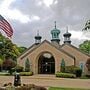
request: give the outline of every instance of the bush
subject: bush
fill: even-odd
[[[83,75],[79,78],[82,79],[90,79],[90,77],[87,76],[87,75]]]
[[[76,77],[75,74],[65,73],[57,72],[56,75],[56,77],[69,78],[75,78]]]
[[[90,75],[86,75],[86,77],[90,78]]]
[[[0,72],[0,76],[9,76],[10,74],[11,73],[4,72]]]
[[[70,73],[74,74],[75,72],[75,68],[77,68],[77,67],[73,65],[71,66],[67,66],[65,67],[65,71],[66,73]]]
[[[30,71],[30,62],[28,58],[27,58],[25,62],[25,71],[28,72]]]
[[[25,72],[30,72],[30,69],[29,68],[25,68]]]
[[[76,69],[74,70],[76,75],[76,77],[81,77],[82,75],[82,69],[78,68],[74,68]]]
[[[13,72],[16,72],[14,71],[18,72],[22,72],[23,71],[23,67],[18,65],[10,70]]]
[[[20,75],[23,76],[32,76],[33,74],[33,72],[20,72]]]
[[[61,70],[60,71],[64,73],[65,73],[65,63],[64,59],[62,59],[61,64]]]

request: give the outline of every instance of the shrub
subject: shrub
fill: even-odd
[[[76,77],[81,77],[82,75],[82,69],[78,68],[74,68],[76,69],[74,70],[76,75]]]
[[[17,66],[11,69],[13,73],[14,72],[17,71],[18,72],[22,72],[23,71],[23,67],[18,65]]]
[[[66,73],[70,73],[74,74],[75,72],[75,68],[77,68],[77,67],[73,65],[71,66],[67,66],[65,67],[65,71]]]
[[[61,64],[61,70],[60,71],[64,73],[65,71],[65,63],[64,59],[62,59]]]
[[[90,75],[86,75],[87,78],[90,78]]]
[[[75,74],[65,73],[57,72],[56,75],[56,77],[69,78],[75,78],[76,77]]]
[[[25,71],[28,72],[30,71],[30,62],[28,58],[27,58],[25,62]]]
[[[0,76],[9,76],[11,74],[6,72],[2,72],[1,71]]]
[[[87,76],[87,75],[83,75],[79,78],[82,79],[90,79],[90,77]]]
[[[20,72],[20,75],[23,76],[32,76],[33,74],[33,72]]]
[[[71,73],[76,75],[76,77],[81,77],[82,73],[82,69],[78,68],[80,67],[72,66],[66,66],[65,72],[67,73]]]

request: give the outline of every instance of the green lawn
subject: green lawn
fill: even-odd
[[[85,89],[73,88],[66,88],[54,87],[50,87],[49,90],[90,90],[90,89]]]

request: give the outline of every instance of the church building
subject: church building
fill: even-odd
[[[17,58],[17,64],[19,64],[19,65],[24,67],[25,69],[25,63],[28,58],[30,65],[30,70],[35,74],[54,74],[59,71],[60,73],[60,68],[62,61],[63,59],[64,61],[66,66],[70,66],[74,65],[80,67],[82,70],[84,74],[90,73],[89,72],[86,66],[87,59],[90,58],[90,55],[86,54],[80,50],[76,47],[71,44],[71,39],[70,41],[71,33],[68,32],[68,30],[63,34],[64,40],[64,44],[61,45],[60,42],[59,33],[60,35],[60,30],[56,28],[56,24],[55,22],[55,26],[53,30],[51,30],[51,32],[52,38],[50,43],[48,40],[45,40],[41,42],[42,37],[41,37],[38,32],[37,35],[35,37],[35,43],[31,46],[23,53]]]

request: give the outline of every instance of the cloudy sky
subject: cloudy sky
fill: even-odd
[[[67,32],[66,31],[66,27],[68,26],[69,32],[72,33],[71,40],[73,45],[77,46],[85,40],[89,39],[90,41],[90,33],[83,33],[82,30],[84,27],[86,21],[90,19],[90,0],[0,0],[0,14],[8,20],[8,21],[11,25],[14,31],[14,36],[13,34],[12,40],[13,42],[20,46],[23,46],[28,47],[34,43],[34,37],[37,33],[38,29],[39,31],[39,32],[42,37],[42,41],[46,39],[50,41],[51,40],[51,36],[50,32],[53,28],[54,30],[54,21],[57,21],[57,28],[60,29],[61,33],[60,35],[61,43],[62,45],[63,41],[63,33]],[[5,35],[5,34],[1,29],[0,31]]]

